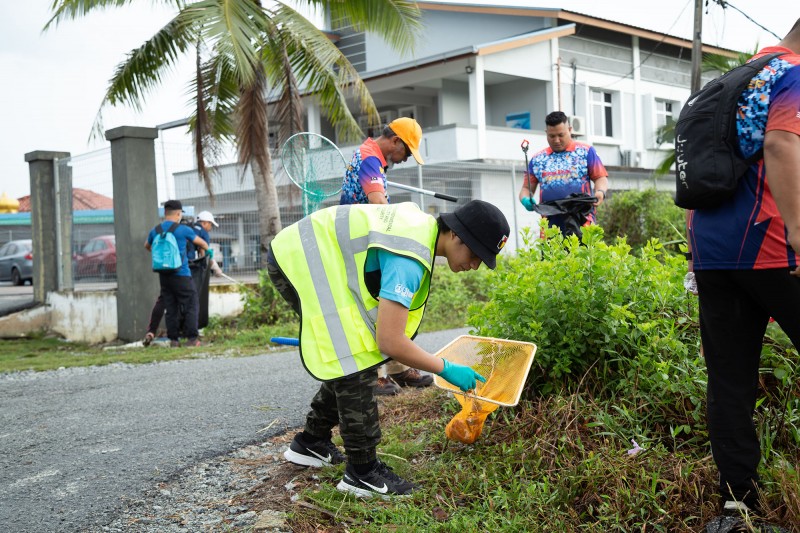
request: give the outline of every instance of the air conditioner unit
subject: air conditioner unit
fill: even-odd
[[[620,150],[620,166],[627,167],[631,167],[635,166],[634,154],[634,150]]]
[[[586,135],[586,119],[582,116],[574,115],[569,117],[569,121],[572,128],[572,135]]]

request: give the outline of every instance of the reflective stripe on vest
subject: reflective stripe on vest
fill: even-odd
[[[415,333],[421,320],[428,292],[435,242],[438,229],[435,219],[419,210],[413,203],[374,206],[354,205],[337,206],[320,210],[281,232],[272,243],[276,260],[300,297],[301,309],[301,353],[304,364],[311,375],[324,381],[348,376],[381,363],[386,358],[378,351],[376,339],[377,301],[370,296],[363,281],[367,251],[371,248],[381,248],[419,261],[426,270],[420,290],[415,294],[405,332],[410,338]]]

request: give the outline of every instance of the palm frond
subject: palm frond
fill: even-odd
[[[758,44],[757,42],[752,51],[746,52],[738,52],[735,57],[719,54],[704,54],[702,60],[702,68],[703,72],[715,71],[724,73],[746,63],[750,58],[758,52]]]
[[[320,103],[321,109],[335,127],[344,140],[357,140],[363,135],[347,104],[348,95],[354,97],[362,114],[377,116],[377,109],[365,84],[353,66],[337,47],[318,29],[307,20],[286,6],[281,6],[275,13],[273,19],[280,30],[285,49],[298,84],[303,92],[313,94]],[[282,83],[282,74],[284,70],[284,63],[273,58],[266,58],[266,71],[272,84]]]
[[[422,29],[421,13],[416,1],[404,0],[351,0],[343,1],[330,0],[323,2],[330,10],[332,19],[342,18],[348,21],[356,30],[373,32],[381,36],[391,46],[399,52],[412,52],[415,43]]]
[[[673,149],[665,157],[654,170],[654,173],[658,176],[666,175],[671,173],[671,168],[675,162],[675,153]]]
[[[213,159],[218,152],[215,151],[216,141],[211,134],[212,128],[207,107],[207,88],[212,81],[205,78],[206,71],[203,67],[201,56],[202,52],[202,42],[198,42],[196,52],[196,73],[194,82],[195,108],[190,124],[194,133],[194,144],[198,175],[203,182],[213,206],[214,201],[213,186],[209,169],[206,165],[207,156],[211,158],[212,168],[215,167]]]
[[[221,53],[232,56],[236,67],[235,74],[241,87],[247,86],[254,82],[257,75],[254,67],[259,61],[257,43],[261,43],[265,29],[270,25],[265,13],[257,2],[250,0],[202,0],[188,6],[182,11],[188,24],[201,28],[201,36],[204,41],[211,44]]]
[[[133,0],[54,0],[51,5],[50,9],[52,16],[48,21],[43,28],[43,32],[67,20],[72,20],[83,17],[91,12],[123,6],[127,4],[133,3]],[[182,3],[180,0],[161,0],[161,3],[168,4],[173,4],[179,9]],[[156,4],[156,0],[152,1]]]
[[[238,150],[239,162],[245,167],[254,160],[263,172],[270,172],[270,156],[268,152],[268,124],[266,95],[267,81],[263,70],[254,67],[255,76],[254,82],[241,90],[237,110],[236,135],[238,142]]]
[[[106,106],[127,105],[138,111],[142,110],[141,103],[143,98],[153,89],[161,83],[163,73],[177,63],[182,54],[194,44],[195,32],[179,14],[139,48],[132,50],[124,61],[117,66],[102,101],[94,123],[91,137],[102,136],[102,111]]]

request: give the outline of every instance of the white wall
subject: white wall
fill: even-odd
[[[538,227],[539,215],[525,210],[517,198],[522,182],[523,176],[518,172],[513,184],[509,177],[496,174],[487,174],[482,177],[478,194],[479,198],[495,205],[504,213],[509,223],[511,234],[502,254],[511,254],[525,245],[519,233],[520,229],[527,226]],[[538,235],[538,229],[535,233]]]
[[[535,17],[492,15],[478,15],[467,13],[443,12],[422,10],[424,31],[420,36],[413,55],[401,56],[391,48],[380,38],[372,34],[366,34],[367,71],[373,71],[391,67],[418,58],[424,58],[442,54],[465,47],[471,47],[476,44],[488,43],[511,36],[534,31],[545,27],[546,19]]]
[[[47,294],[47,304],[0,318],[0,338],[15,337],[42,330],[54,331],[68,340],[94,344],[112,341],[117,338],[117,291],[113,289],[92,291],[67,291]],[[244,310],[238,289],[230,285],[211,285],[209,293],[209,316],[236,316]]]

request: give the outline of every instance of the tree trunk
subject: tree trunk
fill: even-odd
[[[271,155],[267,149],[266,159],[269,166],[265,169],[256,161],[252,162],[252,167],[258,212],[260,243],[260,268],[266,268],[266,253],[272,240],[282,228],[277,191],[271,171]]]

